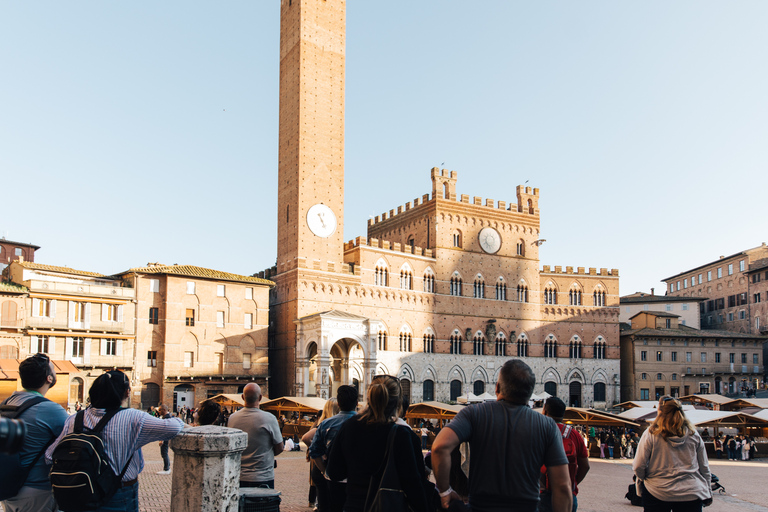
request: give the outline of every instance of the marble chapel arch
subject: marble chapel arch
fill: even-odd
[[[539,189],[518,186],[510,199],[484,199],[456,193],[457,172],[431,168],[432,190],[369,221],[366,235],[344,242],[344,165],[345,0],[281,0],[278,229],[276,266],[261,274],[277,283],[271,297],[270,396],[289,395],[331,397],[340,384],[354,384],[364,393],[375,374],[396,374],[412,401],[451,400],[464,393],[493,392],[500,365],[511,357],[521,357],[536,371],[537,391],[546,390],[577,406],[597,406],[619,400],[619,373],[618,270],[539,266],[540,228]]]

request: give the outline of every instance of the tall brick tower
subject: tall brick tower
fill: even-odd
[[[272,393],[293,394],[294,375],[284,375],[294,365],[296,338],[295,319],[302,315],[314,313],[315,306],[309,304],[303,307],[299,284],[303,275],[321,272],[329,279],[328,273],[340,272],[343,259],[345,36],[345,0],[281,0],[280,72],[279,164],[277,274],[273,278],[277,284],[272,301],[273,318],[271,363],[281,374],[273,375],[270,387]]]

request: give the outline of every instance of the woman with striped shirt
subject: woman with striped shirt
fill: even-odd
[[[171,439],[181,431],[184,425],[179,418],[162,419],[153,417],[141,410],[128,408],[121,411],[109,420],[101,434],[113,470],[118,475],[127,467],[122,479],[122,486],[106,505],[96,512],[138,512],[138,476],[145,466],[141,447],[151,442]],[[131,390],[129,379],[123,372],[115,370],[101,375],[93,383],[89,391],[90,405],[84,412],[84,426],[91,429],[95,427],[108,410],[127,406]],[[68,418],[60,435],[46,451],[46,459],[51,465],[53,451],[64,436],[73,431],[76,414]]]

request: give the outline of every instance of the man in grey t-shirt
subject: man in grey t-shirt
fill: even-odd
[[[546,465],[552,494],[552,507],[554,512],[571,512],[572,498],[568,464],[559,430],[552,419],[530,409],[527,405],[534,388],[535,378],[530,367],[520,360],[509,360],[502,366],[496,386],[497,401],[469,406],[464,409],[442,430],[433,443],[432,462],[443,508],[448,508],[451,500],[460,498],[450,487],[451,452],[463,442],[470,442],[469,502],[473,512],[493,512],[513,509],[525,512],[535,512],[538,505],[540,472],[542,465]]]
[[[283,440],[277,419],[270,413],[259,409],[259,404],[262,398],[260,387],[254,383],[250,383],[245,386],[242,396],[246,406],[230,416],[226,426],[239,429],[248,434],[248,445],[242,454],[241,461],[240,487],[263,487],[274,488],[274,456],[280,454],[284,450]]]

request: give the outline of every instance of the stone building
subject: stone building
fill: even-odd
[[[277,283],[270,302],[271,395],[331,396],[338,385],[351,383],[364,393],[374,374],[395,374],[412,400],[452,400],[467,392],[493,391],[500,365],[510,357],[521,357],[536,371],[537,391],[547,390],[574,405],[604,406],[619,401],[619,312],[618,270],[539,266],[540,229],[539,190],[518,186],[511,200],[484,199],[456,194],[457,172],[431,169],[432,191],[369,221],[367,235],[344,243],[344,104],[345,0],[284,0],[281,4],[280,121],[277,266],[261,274]]]
[[[638,313],[645,311],[656,311],[677,314],[679,318],[679,324],[699,329],[700,325],[699,304],[707,299],[700,297],[680,297],[665,295],[655,295],[652,289],[650,294],[640,292],[620,297],[620,312],[619,319],[622,324],[629,323],[631,318]]]
[[[134,393],[140,394],[133,399],[144,408],[163,402],[177,409],[183,406],[196,407],[199,402],[220,393],[237,393],[251,380],[268,389],[268,361],[267,342],[269,281],[255,277],[245,276],[188,265],[171,265],[151,264],[145,267],[134,268],[117,275],[135,293],[137,308],[135,319],[135,352]]]
[[[760,361],[763,337],[720,330],[700,330],[679,323],[680,315],[664,312],[644,311],[632,316],[631,327],[621,332],[621,400],[656,400],[662,395],[683,396],[696,393],[733,393],[744,387],[755,388],[762,376],[763,367]]]
[[[70,362],[78,370],[70,372],[68,379],[69,390],[66,402],[71,405],[78,401],[84,403],[90,383],[104,371],[116,368],[129,372],[133,369],[135,297],[134,290],[126,286],[118,279],[93,272],[23,261],[12,261],[4,274],[13,285],[26,290],[22,304],[17,304],[17,324],[20,328],[13,338],[17,360],[39,352],[47,354],[53,360]],[[67,381],[57,384],[57,393],[66,388]]]
[[[0,279],[0,360],[18,359],[25,350],[24,343],[24,320],[26,312],[26,299],[28,295],[28,291],[26,287]]]

